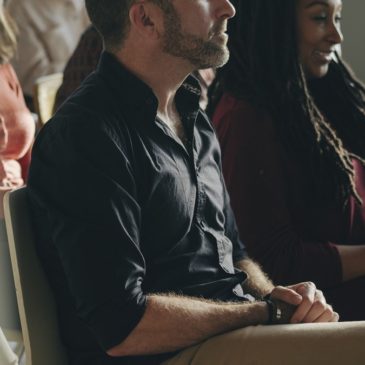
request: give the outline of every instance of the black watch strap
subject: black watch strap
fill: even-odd
[[[277,306],[276,302],[267,297],[263,300],[265,301],[268,307],[269,314],[269,318],[267,322],[267,324],[277,324],[281,322],[282,316],[282,310]]]

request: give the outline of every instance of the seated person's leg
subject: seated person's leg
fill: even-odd
[[[346,322],[342,323],[308,324],[267,326],[253,326],[227,333],[210,339],[199,345],[186,349],[170,360],[161,365],[244,365],[259,364],[282,365],[330,365],[342,364],[351,365],[358,365],[365,356],[365,322]]]

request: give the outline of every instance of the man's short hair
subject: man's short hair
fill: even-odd
[[[120,49],[129,31],[130,24],[129,17],[129,11],[131,7],[136,0],[86,0],[85,3],[91,21],[103,38],[105,48],[108,50],[115,50]]]
[[[137,0],[85,0],[87,10],[91,21],[102,37],[104,42],[104,46],[106,50],[113,51],[119,50],[123,45],[123,43],[127,36],[130,28],[129,12],[131,7]],[[149,0],[164,9],[167,3],[170,3],[171,0]]]

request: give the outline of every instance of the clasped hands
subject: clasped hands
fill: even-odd
[[[274,288],[270,294],[270,299],[281,309],[282,315],[280,323],[306,323],[329,322],[336,322],[340,319],[338,313],[334,312],[332,306],[327,303],[322,291],[318,290],[313,282],[303,282],[301,283],[288,286],[278,286]]]

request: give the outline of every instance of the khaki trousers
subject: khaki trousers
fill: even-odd
[[[365,365],[365,321],[354,322],[329,323],[321,324],[306,324],[263,326],[253,326],[237,330],[211,338],[200,344],[184,350],[170,360],[166,361],[161,365],[338,365]]]

